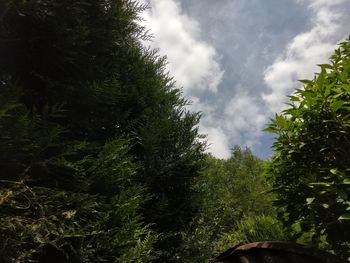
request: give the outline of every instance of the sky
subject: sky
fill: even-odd
[[[167,69],[179,88],[183,88],[183,93],[191,102],[189,109],[201,113],[200,132],[207,135],[209,146],[208,151],[218,158],[229,158],[233,146],[250,147],[254,154],[263,159],[268,159],[272,154],[273,135],[263,131],[270,119],[284,108],[288,98],[296,88],[302,87],[298,79],[312,79],[319,70],[317,64],[325,64],[339,43],[350,35],[350,0],[177,0],[141,0],[150,7],[143,14],[143,24],[152,36],[151,40],[143,44],[158,49],[160,54],[167,57]]]

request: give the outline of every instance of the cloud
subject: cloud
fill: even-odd
[[[228,146],[229,144],[228,138],[225,133],[221,128],[215,127],[209,126],[211,127],[207,127],[202,124],[201,127],[201,131],[206,134],[207,134],[207,139],[209,143],[209,146],[207,150],[209,152],[214,156],[218,158],[225,159],[229,158],[231,154],[230,155],[230,150]]]
[[[344,23],[344,14],[342,10],[340,4],[344,4],[346,0],[295,0],[300,4],[307,4],[312,14],[312,28],[308,31],[297,35],[288,45],[284,53],[274,61],[272,65],[268,66],[264,73],[264,80],[270,92],[262,94],[263,99],[267,105],[271,112],[279,112],[283,107],[286,100],[286,96],[292,93],[297,86],[297,79],[309,79],[313,77],[314,72],[319,71],[316,65],[327,62],[329,57],[335,48],[337,43],[344,38],[348,32],[345,32],[345,28],[340,26]]]
[[[345,12],[350,9],[350,0],[294,0],[286,1],[266,0],[262,1],[228,0],[213,1],[209,0],[194,1],[180,0],[142,0],[150,5],[150,9],[144,13],[144,24],[154,37],[147,45],[160,50],[160,54],[167,56],[168,63],[167,68],[176,81],[178,87],[184,87],[184,95],[193,102],[188,108],[192,111],[202,111],[200,132],[208,135],[209,151],[218,158],[226,158],[230,157],[230,148],[237,144],[243,147],[250,146],[256,154],[266,159],[270,153],[269,147],[273,136],[264,134],[262,130],[274,112],[280,111],[289,94],[298,86],[297,79],[310,79],[318,69],[316,64],[325,63],[339,41],[343,40],[348,33],[346,25],[350,24],[350,15]]]
[[[167,56],[168,63],[167,68],[176,81],[179,87],[183,87],[186,95],[190,95],[194,92],[210,90],[212,92],[216,92],[224,74],[217,59],[218,55],[215,49],[210,45],[201,39],[201,31],[198,22],[182,12],[180,4],[174,0],[149,0],[150,9],[144,13],[144,25],[151,30],[151,33],[154,37],[152,42],[148,43],[154,48],[159,49],[160,54]]]
[[[208,103],[202,103],[198,97],[190,97],[191,104],[189,107],[190,110],[194,112],[201,112],[202,114],[201,123],[200,121],[199,128],[201,133],[207,135],[206,139],[208,143],[207,151],[218,158],[225,159],[230,157],[229,137],[227,135],[227,131],[223,127],[226,120],[221,118],[217,118],[215,113],[217,110],[217,105],[213,105]]]
[[[177,87],[182,87],[186,96],[192,103],[188,108],[192,111],[205,113],[202,118],[202,121],[199,127],[201,133],[207,134],[207,139],[209,144],[208,151],[218,158],[228,158],[230,154],[228,138],[220,128],[214,126],[212,120],[212,115],[216,107],[207,102],[202,100],[203,95],[208,93],[215,94],[218,90],[220,84],[223,78],[224,72],[221,68],[216,50],[202,39],[199,23],[195,20],[182,12],[180,4],[174,0],[151,0],[143,3],[149,3],[150,9],[144,13],[144,26],[150,30],[154,40],[145,44],[157,49],[161,55],[166,55],[168,63],[167,68],[176,81]]]
[[[267,116],[264,111],[262,107],[259,103],[256,98],[247,93],[237,93],[225,107],[225,118],[230,121],[226,123],[226,129],[230,132],[232,137],[237,141],[241,142],[245,142],[245,145],[250,147],[257,143],[258,139],[262,134],[262,130],[264,125],[267,121]],[[245,89],[240,88],[241,91]]]

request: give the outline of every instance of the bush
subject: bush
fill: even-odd
[[[349,200],[350,194],[350,157],[349,153],[350,143],[350,39],[346,40],[335,52],[328,64],[319,65],[322,71],[312,80],[303,80],[304,87],[297,90],[294,95],[290,97],[291,102],[286,110],[282,114],[275,117],[267,130],[279,134],[274,144],[275,154],[269,165],[268,172],[272,179],[278,199],[276,203],[280,208],[280,217],[289,229],[295,232],[295,240],[308,233],[310,242],[317,246],[327,247],[330,251],[345,259],[350,256],[350,204]]]
[[[235,230],[229,233],[225,233],[217,242],[215,245],[214,252],[219,253],[239,243],[248,243],[262,241],[269,241],[276,240],[281,241],[288,240],[289,236],[284,229],[280,221],[270,216],[262,215],[254,216],[246,217],[240,220],[236,225]]]

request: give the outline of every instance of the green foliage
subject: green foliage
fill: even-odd
[[[205,169],[202,175],[196,181],[196,191],[199,193],[201,213],[211,220],[214,220],[218,227],[219,235],[231,230],[233,226],[231,223],[244,216],[268,213],[273,213],[274,210],[271,205],[272,197],[269,192],[270,188],[268,184],[262,175],[263,167],[263,163],[251,153],[249,149],[242,150],[238,146],[232,150],[232,156],[227,160],[222,160],[208,157],[207,169]]]
[[[303,80],[304,87],[296,91],[294,95],[290,97],[291,101],[287,109],[273,119],[267,130],[279,134],[274,145],[275,153],[268,168],[268,173],[272,178],[278,199],[277,205],[281,208],[281,217],[285,224],[293,229],[296,238],[301,237],[305,242],[306,235],[311,243],[328,249],[346,260],[350,255],[350,234],[349,207],[350,186],[349,181],[350,169],[349,165],[350,133],[350,109],[349,105],[350,97],[350,38],[345,42],[340,44],[340,48],[336,50],[328,64],[319,65],[322,71],[312,80]]]
[[[183,262],[203,262],[209,259],[216,253],[224,250],[234,245],[238,242],[266,240],[270,239],[287,239],[288,235],[285,235],[280,225],[274,217],[276,215],[275,210],[272,204],[273,197],[270,192],[270,186],[262,175],[263,169],[263,163],[251,153],[249,149],[241,149],[237,147],[232,150],[232,156],[227,160],[222,160],[214,158],[210,156],[207,157],[207,164],[201,175],[197,178],[194,187],[197,193],[196,197],[194,201],[199,207],[199,213],[196,219],[192,222],[192,226],[183,234],[184,242],[184,254],[180,261]]]
[[[229,233],[224,234],[217,242],[214,249],[215,254],[221,253],[234,244],[243,243],[243,244],[260,241],[273,240],[283,241],[284,240],[288,240],[288,235],[285,231],[280,221],[275,218],[268,215],[260,215],[256,216],[251,216],[242,218],[236,225],[234,231]]]
[[[31,260],[45,261],[46,256],[59,254],[62,262],[100,262],[147,262],[156,258],[162,249],[161,261],[167,261],[178,250],[180,239],[176,236],[192,219],[196,209],[191,203],[193,177],[197,176],[202,165],[204,145],[198,133],[199,114],[186,111],[187,102],[165,70],[166,60],[158,56],[156,52],[142,47],[141,40],[147,38],[144,28],[139,25],[140,13],[146,7],[134,1],[124,0],[101,1],[89,0],[66,0],[16,1],[5,0],[0,2],[1,17],[0,30],[0,141],[1,219],[3,223],[1,247],[1,261],[21,260],[27,262]],[[41,229],[37,236],[33,234],[33,229]]]
[[[129,148],[124,140],[116,139],[99,148],[100,154],[93,159],[90,155],[92,150],[98,148],[85,142],[67,142],[60,144],[60,133],[50,131],[63,130],[47,119],[56,117],[56,109],[49,109],[46,117],[27,112],[24,105],[13,100],[11,106],[4,104],[0,118],[1,150],[1,167],[3,171],[0,182],[0,248],[0,262],[97,262],[101,261],[114,262],[149,262],[156,258],[157,254],[152,248],[157,238],[147,225],[143,225],[139,213],[140,207],[145,201],[144,189],[135,182],[136,167],[131,161],[128,155]],[[10,134],[7,127],[13,127]],[[102,181],[103,187],[99,187]]]

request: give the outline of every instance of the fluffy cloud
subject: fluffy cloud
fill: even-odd
[[[270,154],[271,136],[263,134],[262,130],[273,113],[280,111],[287,96],[298,86],[297,79],[311,78],[318,69],[316,64],[325,63],[338,42],[345,38],[350,20],[350,15],[345,12],[350,9],[350,0],[292,0],[279,3],[274,0],[259,1],[231,0],[214,1],[208,0],[195,1],[177,0],[142,0],[151,7],[144,14],[144,24],[153,36],[153,40],[144,44],[159,49],[160,55],[166,55],[168,62],[167,68],[179,87],[183,86],[185,96],[193,102],[188,109],[202,112],[200,131],[208,135],[209,151],[218,158],[226,158],[230,157],[230,148],[236,144],[243,146],[250,146],[259,157],[266,158]],[[222,67],[226,70],[225,76]]]
[[[232,137],[237,141],[246,143],[244,144],[250,147],[257,143],[258,138],[261,136],[263,127],[267,120],[267,116],[264,112],[262,107],[258,103],[257,99],[247,93],[238,93],[232,98],[230,102],[226,105],[225,112],[226,119],[231,121],[226,122],[226,128],[228,132],[230,132]]]
[[[215,49],[201,39],[201,33],[199,25],[197,21],[182,13],[181,6],[174,0],[149,0],[148,3],[150,7],[144,14],[145,22],[145,26],[150,29],[154,37],[153,41],[149,43],[151,46],[160,50],[160,54],[166,55],[169,62],[167,66],[172,76],[174,76],[178,86],[183,87],[186,95],[189,95],[194,92],[209,90],[213,92],[216,92],[221,81],[223,74],[219,64],[216,59],[218,56]]]
[[[270,92],[262,95],[262,97],[272,112],[277,112],[281,110],[286,99],[286,95],[290,94],[297,85],[297,79],[311,79],[314,72],[318,71],[316,64],[326,63],[329,57],[335,48],[337,43],[341,40],[345,38],[348,28],[339,26],[344,23],[343,11],[339,7],[347,0],[295,0],[301,4],[307,4],[313,15],[312,22],[312,27],[309,31],[297,35],[288,45],[283,55],[277,58],[272,65],[268,66],[264,74],[264,78],[265,82],[268,87]]]
[[[219,158],[225,159],[230,157],[229,138],[227,131],[224,128],[224,126],[227,121],[225,118],[216,118],[217,105],[213,105],[208,103],[202,103],[198,97],[190,97],[191,104],[189,107],[190,111],[199,112],[203,113],[199,127],[201,133],[207,135],[208,146],[207,151]]]
[[[219,127],[207,126],[201,124],[200,128],[203,133],[207,135],[207,139],[209,143],[207,151],[218,158],[226,159],[230,157],[230,150],[228,146],[229,144],[229,140],[226,134],[226,132]]]
[[[180,4],[174,0],[145,0],[144,3],[147,3],[150,7],[144,14],[144,24],[150,31],[153,36],[152,42],[145,43],[155,48],[159,49],[159,53],[166,56],[168,61],[167,68],[176,81],[177,85],[183,88],[185,95],[193,102],[188,108],[193,111],[205,113],[200,124],[200,132],[207,135],[207,139],[209,144],[208,151],[220,158],[228,158],[230,155],[228,139],[223,130],[215,126],[211,118],[212,114],[215,110],[215,106],[203,102],[200,98],[205,92],[216,93],[221,82],[224,73],[217,59],[218,55],[215,49],[210,45],[202,40],[200,28],[198,22],[183,13]]]

